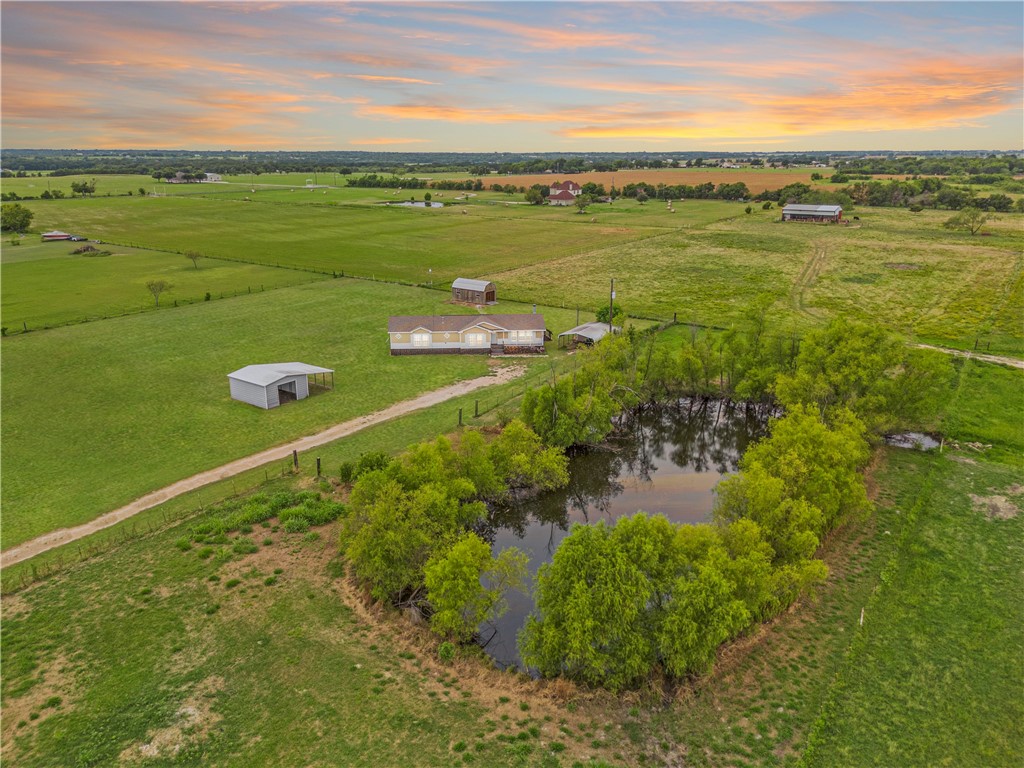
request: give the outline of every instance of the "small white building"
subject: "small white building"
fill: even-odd
[[[618,326],[611,326],[607,323],[587,322],[558,335],[558,343],[562,346],[564,338],[566,343],[574,345],[584,344],[591,345],[599,341],[611,332],[618,334],[622,329]]]
[[[231,398],[265,409],[274,408],[285,402],[304,399],[309,396],[309,377],[323,376],[323,387],[333,389],[333,370],[297,362],[250,365],[228,374]],[[327,374],[331,374],[330,387],[327,384]]]

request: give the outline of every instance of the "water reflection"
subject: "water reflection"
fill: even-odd
[[[483,534],[491,543],[495,554],[513,545],[527,553],[531,577],[549,559],[574,522],[593,523],[603,519],[610,522],[640,510],[663,514],[676,523],[696,523],[709,519],[715,486],[722,475],[736,470],[738,462],[748,443],[763,433],[769,413],[718,400],[693,401],[685,400],[674,405],[623,417],[607,447],[577,455],[569,461],[570,482],[566,488],[534,497],[493,512]],[[509,610],[496,624],[480,627],[487,652],[503,667],[519,663],[515,636],[533,607],[531,596],[516,593],[508,595]]]

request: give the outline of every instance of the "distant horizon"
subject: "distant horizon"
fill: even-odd
[[[1007,2],[464,2],[454,4],[371,2],[25,2],[7,1],[0,36],[0,129],[9,148],[180,148],[184,151],[331,151],[402,151],[488,153],[507,145],[519,152],[737,152],[826,152],[836,146],[858,146],[860,152],[923,151],[1002,151],[997,147],[1024,146],[1024,4]]]
[[[339,153],[393,155],[608,155],[616,154],[625,155],[645,154],[652,155],[695,154],[734,155],[816,155],[839,154],[892,154],[896,153],[913,154],[976,153],[997,154],[1024,154],[1024,147],[1017,149],[996,148],[932,149],[905,148],[861,149],[824,149],[818,150],[798,149],[776,150],[716,150],[696,149],[680,150],[670,149],[648,150],[644,149],[630,150],[503,150],[485,151],[463,150],[404,150],[330,149],[305,149],[293,147],[274,149],[229,148],[205,149],[190,147],[110,147],[0,147],[0,152],[96,152],[111,153],[126,152],[149,153],[175,152],[220,153],[285,153],[320,154]]]

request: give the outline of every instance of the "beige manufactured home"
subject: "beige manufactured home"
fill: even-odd
[[[430,354],[544,353],[544,342],[551,339],[551,334],[545,327],[543,316],[538,314],[497,314],[493,315],[398,316],[389,318],[388,329],[391,355]]]

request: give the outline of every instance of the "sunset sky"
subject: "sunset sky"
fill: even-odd
[[[374,3],[4,2],[2,8],[2,146],[6,148],[135,148],[468,151],[621,151],[877,149],[1022,149],[1023,3],[525,2]]]

